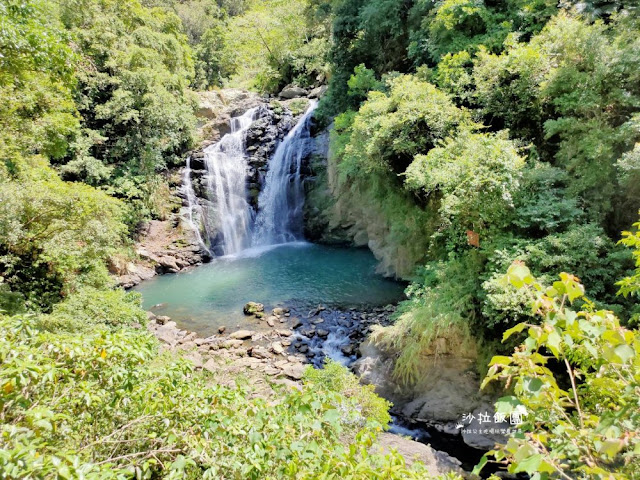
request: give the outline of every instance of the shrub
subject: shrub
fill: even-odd
[[[498,380],[512,388],[513,395],[500,399],[496,404],[497,411],[508,415],[517,409],[526,413],[523,424],[506,444],[489,453],[499,460],[507,460],[509,473],[525,472],[541,480],[560,477],[564,478],[623,479],[633,478],[640,468],[640,343],[636,332],[623,328],[612,312],[596,309],[584,296],[584,289],[574,276],[564,273],[550,286],[538,283],[526,266],[518,262],[510,267],[504,280],[515,287],[531,291],[534,297],[531,310],[542,319],[541,324],[521,323],[504,333],[505,340],[515,333],[527,331],[529,335],[511,356],[497,356],[492,359],[489,372],[482,385]],[[581,310],[574,309],[572,304],[579,300],[584,304]]]
[[[157,356],[157,342],[151,334],[125,326],[110,328],[97,324],[82,336],[75,333],[42,331],[33,316],[1,317],[0,322],[0,471],[9,478],[177,478],[276,479],[429,479],[427,469],[418,465],[409,469],[397,454],[375,455],[375,435],[380,426],[377,422],[354,423],[366,410],[379,420],[386,420],[386,403],[364,388],[355,387],[353,377],[340,367],[329,367],[342,381],[336,384],[321,373],[310,375],[315,381],[299,390],[281,388],[275,401],[251,396],[246,387],[223,387],[215,384],[212,375],[194,373],[192,366],[168,353]],[[356,395],[348,398],[329,389],[343,388]],[[340,406],[356,406],[360,401],[363,410],[336,408]]]

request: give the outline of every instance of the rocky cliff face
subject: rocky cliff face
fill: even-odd
[[[393,227],[383,213],[378,202],[372,200],[370,196],[352,187],[339,184],[336,160],[331,157],[329,141],[330,128],[316,134],[316,150],[309,162],[310,176],[307,180],[307,201],[305,205],[305,233],[308,239],[316,242],[330,244],[342,244],[369,248],[379,262],[377,270],[381,275],[407,278],[412,274],[416,264],[423,258],[424,251],[419,244],[401,244],[393,240]]]

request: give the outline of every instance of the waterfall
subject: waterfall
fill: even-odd
[[[310,145],[310,120],[317,105],[316,101],[311,101],[308,110],[278,146],[269,164],[264,186],[258,197],[259,210],[255,223],[251,244],[255,246],[266,246],[303,240],[303,222],[304,188],[301,175],[302,161],[309,151]]]
[[[246,133],[257,116],[258,108],[251,109],[244,114],[231,120],[231,132],[223,136],[220,141],[204,149],[204,167],[207,173],[200,178],[192,169],[192,159],[188,157],[183,176],[182,191],[187,204],[186,221],[193,230],[200,245],[210,253],[216,255],[229,255],[238,253],[250,247],[266,246],[303,240],[303,222],[304,188],[301,172],[302,162],[312,147],[310,135],[310,119],[317,105],[316,101],[310,101],[310,107],[295,126],[280,143],[268,164],[268,170],[258,200],[258,211],[257,216],[249,203],[247,187],[249,167],[245,144]],[[205,190],[207,199],[198,198],[196,191]]]
[[[199,245],[209,251],[208,242],[203,239],[200,228],[202,224],[208,237],[208,233],[206,227],[206,223],[202,222],[203,213],[200,205],[198,204],[195,192],[193,188],[191,176],[191,156],[188,156],[186,163],[186,167],[183,174],[182,185],[183,193],[187,201],[186,219],[189,226],[193,231]]]
[[[244,115],[231,119],[231,133],[224,135],[220,141],[208,147],[204,150],[207,173],[206,178],[207,195],[212,207],[203,218],[206,233],[217,232],[215,243],[218,247],[222,255],[237,253],[249,246],[253,216],[253,212],[247,200],[247,179],[248,163],[244,145],[245,133],[255,118],[257,108],[248,110]]]

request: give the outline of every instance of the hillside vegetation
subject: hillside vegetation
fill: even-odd
[[[329,84],[318,110],[317,122],[331,128],[330,170],[336,173],[333,199],[375,225],[397,275],[412,280],[394,325],[374,332],[374,341],[397,353],[395,376],[410,385],[425,367],[420,356],[437,336],[461,336],[478,344],[485,355],[479,368],[510,390],[498,407],[508,414],[522,404],[532,413],[521,431],[493,455],[535,478],[633,479],[640,473],[640,346],[637,333],[640,283],[640,156],[640,10],[635,1],[467,0],[3,0],[0,13],[0,478],[429,478],[421,466],[406,468],[400,456],[374,454],[375,435],[388,423],[387,405],[336,365],[325,374],[309,371],[303,390],[284,391],[275,404],[249,395],[248,386],[224,387],[169,353],[160,354],[157,342],[145,329],[146,315],[137,296],[114,288],[107,267],[117,258],[130,258],[135,230],[143,220],[165,217],[170,207],[167,170],[180,164],[197,139],[194,91],[234,85],[274,94],[290,83],[306,88]]]

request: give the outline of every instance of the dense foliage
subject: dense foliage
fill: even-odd
[[[542,317],[542,323],[522,323],[504,332],[504,339],[527,329],[529,335],[511,356],[497,356],[492,359],[490,371],[484,383],[500,380],[511,386],[514,395],[502,398],[496,403],[497,411],[508,415],[519,409],[527,415],[517,434],[498,450],[490,453],[498,460],[506,460],[512,473],[525,472],[541,479],[560,477],[564,478],[621,479],[634,478],[640,469],[640,439],[638,428],[640,424],[640,342],[636,332],[624,328],[612,312],[598,309],[584,297],[584,289],[575,276],[564,273],[550,286],[541,285],[519,261],[510,267],[504,281],[517,288],[529,290],[534,300],[531,306],[536,315]],[[579,299],[584,305],[582,309],[573,308]]]
[[[137,306],[139,299],[118,294],[97,294],[90,292],[64,302],[50,315],[0,316],[0,477],[5,478],[154,478],[305,479],[331,478],[352,479],[429,479],[420,465],[409,469],[397,454],[381,455],[375,445],[376,434],[388,423],[387,403],[359,384],[356,378],[340,365],[329,365],[325,371],[311,371],[302,390],[273,385],[279,391],[277,402],[251,395],[250,383],[239,379],[236,388],[218,386],[213,375],[194,372],[191,364],[168,353],[158,355],[158,341],[136,322],[147,315]],[[83,312],[76,318],[69,317],[78,306]]]
[[[274,94],[289,84],[310,88],[329,82],[317,118],[332,127],[329,178],[338,215],[360,219],[388,269],[412,281],[393,326],[374,331],[374,340],[398,353],[395,374],[407,384],[417,380],[436,337],[454,337],[495,356],[487,379],[506,381],[513,395],[498,404],[504,413],[523,405],[531,414],[525,426],[493,456],[536,478],[630,478],[638,471],[638,377],[637,302],[640,262],[637,216],[640,202],[640,11],[633,1],[469,0],[183,0],[4,0],[0,8],[0,477],[171,478],[427,478],[421,468],[407,469],[399,457],[373,454],[375,433],[388,421],[388,405],[336,364],[307,372],[303,390],[283,391],[277,403],[249,396],[248,385],[224,389],[180,359],[158,352],[158,344],[144,329],[146,317],[136,296],[112,289],[106,264],[116,256],[126,256],[128,238],[142,219],[163,217],[167,208],[165,170],[178,164],[195,141],[194,90],[238,85]],[[584,297],[582,284],[595,298]]]
[[[541,384],[553,384],[542,397],[526,390],[529,371],[549,346],[539,334],[516,351],[507,376],[492,368],[491,378],[512,379],[519,400],[538,415],[527,436],[515,437],[498,457],[509,461],[513,472],[529,472],[539,479],[552,472],[566,478],[609,478],[605,471],[624,479],[637,472],[637,362],[629,354],[620,359],[606,354],[615,335],[637,351],[630,328],[637,325],[637,275],[629,274],[633,264],[628,251],[618,244],[620,233],[636,221],[640,205],[638,169],[640,87],[640,12],[635,2],[515,0],[500,2],[456,0],[431,2],[395,0],[314,0],[311,7],[331,24],[329,92],[319,107],[321,119],[332,124],[330,159],[337,216],[363,219],[370,246],[396,274],[413,280],[392,326],[375,330],[372,339],[396,354],[395,376],[404,383],[417,382],[427,365],[420,356],[433,352],[436,337],[455,338],[479,352],[480,372],[488,354],[509,353],[523,338],[514,336],[502,345],[495,340],[514,325],[530,325],[530,332],[549,332],[550,321],[561,338],[551,356],[571,362],[587,417],[578,423],[564,386],[558,387],[552,376],[568,374],[553,362]],[[526,263],[541,285],[552,284],[561,272],[574,272],[594,298],[592,303],[581,295],[573,299],[581,329],[559,323],[559,315],[567,315],[562,293],[546,293],[557,310],[532,310],[530,304],[541,300],[533,288],[517,288],[501,278],[514,260]],[[603,406],[607,381],[625,406]],[[635,249],[639,239],[636,232],[624,232],[622,243]],[[582,353],[587,336],[596,348]],[[557,431],[548,426],[566,421],[566,425]],[[611,430],[596,426],[601,418]]]
[[[636,160],[640,132],[637,128],[640,105],[637,7],[620,3],[586,2],[579,8],[542,1],[476,2],[459,1],[409,2],[363,0],[313,3],[315,10],[332,13],[331,86],[319,110],[326,115],[338,113],[332,129],[332,165],[338,173],[334,187],[339,205],[375,205],[358,213],[382,228],[373,231],[372,242],[385,245],[384,254],[400,276],[416,278],[395,327],[376,334],[380,341],[397,347],[402,354],[397,373],[407,379],[416,375],[410,352],[426,348],[435,333],[453,325],[462,332],[484,339],[493,350],[495,334],[530,316],[527,294],[499,283],[499,278],[514,258],[527,262],[533,273],[545,281],[566,270],[579,275],[597,302],[630,319],[635,313],[634,302],[617,295],[616,283],[632,266],[628,253],[616,244],[620,230],[630,227],[640,207]]]

